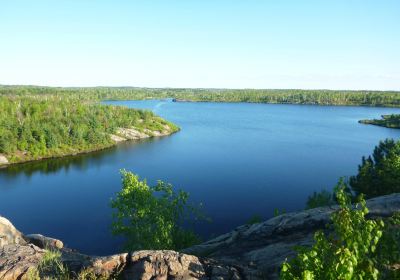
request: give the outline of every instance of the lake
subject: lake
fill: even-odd
[[[358,119],[377,118],[383,114],[400,113],[400,109],[389,108],[226,103],[176,103],[169,100],[153,100],[149,101],[111,101],[103,103],[151,110],[181,127],[181,131],[168,137],[132,142],[126,142],[109,149],[89,154],[18,165],[0,170],[0,214],[10,219],[16,227],[25,233],[39,233],[60,239],[68,246],[89,254],[111,254],[121,250],[121,239],[113,237],[110,232],[111,214],[110,199],[121,188],[119,169],[126,169],[137,174],[153,185],[158,179],[171,183],[178,189],[182,189],[190,193],[190,199],[195,203],[203,203],[205,212],[213,221],[196,226],[197,231],[205,238],[222,234],[245,222],[255,214],[268,218],[273,216],[274,209],[293,211],[304,209],[307,197],[314,191],[333,188],[340,177],[354,175],[363,155],[369,155],[380,140],[387,138],[400,138],[400,130],[396,130],[358,123]]]

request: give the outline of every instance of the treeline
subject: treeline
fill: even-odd
[[[17,86],[0,86],[0,95],[32,95],[49,96],[53,95],[62,96],[66,96],[82,100],[132,100],[174,98],[178,101],[199,101],[222,102],[244,102],[267,103],[292,104],[340,105],[373,106],[379,106],[400,107],[400,92],[394,91],[359,91],[337,90],[308,90],[286,89],[191,89],[149,88],[121,87],[89,87],[77,88],[55,87]]]
[[[166,124],[173,130],[178,129],[174,125],[156,116],[152,112],[125,108],[126,107],[109,106],[79,101],[72,98],[55,97],[50,95],[41,97],[33,95],[17,96],[0,96],[0,154],[4,154],[11,163],[48,157],[59,156],[100,149],[114,144],[110,136],[119,127],[127,128],[134,127],[140,130],[148,129],[154,131],[163,131]]]
[[[228,102],[245,102],[264,103],[287,104],[299,104],[322,105],[344,105],[367,106],[377,106],[400,107],[400,92],[361,91],[343,91],[321,90],[199,90],[197,91],[176,94],[177,101],[183,100],[186,101],[205,101]]]
[[[390,128],[400,128],[400,115],[398,114],[393,114],[389,115],[382,115],[382,118],[380,119],[366,120],[361,120],[359,121],[360,123],[376,125],[385,127]]]
[[[99,101],[102,100],[132,100],[155,99],[159,99],[168,98],[169,96],[166,91],[159,89],[113,87],[112,88],[102,87],[83,87],[79,88],[57,87],[20,86],[0,86],[0,96],[31,96],[46,97],[53,96],[83,100]]]

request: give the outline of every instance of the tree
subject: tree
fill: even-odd
[[[126,239],[126,248],[130,250],[151,249],[169,249],[178,250],[195,244],[198,240],[197,236],[191,231],[187,230],[182,227],[185,221],[189,218],[195,218],[199,217],[197,209],[188,205],[187,203],[189,195],[185,191],[174,192],[172,185],[160,181],[153,187],[147,185],[146,181],[140,181],[138,177],[132,173],[122,170],[122,189],[111,202],[111,207],[117,211],[113,214],[112,230],[114,234],[123,235]]]
[[[344,184],[339,184],[336,189],[336,197],[340,207],[338,211],[332,214],[333,228],[333,233],[327,236],[323,231],[316,232],[314,238],[315,242],[312,248],[298,247],[299,255],[289,262],[284,262],[281,272],[281,279],[288,280],[299,279],[325,279],[329,280],[338,279],[348,280],[355,279],[378,279],[379,272],[377,260],[375,252],[379,241],[383,233],[384,223],[381,221],[367,220],[365,216],[368,212],[365,200],[361,197],[358,205],[354,209],[351,203],[351,198],[346,191]]]
[[[356,194],[365,194],[366,198],[369,198],[392,193],[400,192],[400,141],[396,142],[391,139],[387,139],[380,142],[378,146],[374,150],[373,155],[367,158],[363,157],[361,165],[359,165],[357,175],[351,177],[349,182],[352,189]]]

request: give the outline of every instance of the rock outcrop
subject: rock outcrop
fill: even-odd
[[[8,160],[4,155],[0,154],[0,166],[2,165],[6,165],[10,162]]]
[[[46,251],[44,248],[51,248],[59,250],[62,254],[62,262],[73,272],[78,272],[84,268],[98,276],[112,277],[118,274],[122,279],[136,279],[140,280],[165,279],[277,279],[281,263],[294,255],[293,247],[297,245],[310,245],[313,239],[313,235],[316,230],[325,228],[330,221],[330,215],[337,207],[325,207],[281,215],[258,224],[241,226],[229,233],[220,236],[202,244],[187,249],[182,252],[166,251],[140,251],[103,257],[88,256],[67,248],[63,248],[61,241],[39,235],[23,235],[5,218],[0,217],[0,279],[24,279],[29,269],[37,266]],[[389,217],[395,212],[400,211],[400,193],[371,199],[367,202],[370,217]]]
[[[125,279],[141,280],[154,279],[227,279],[237,280],[243,279],[240,275],[239,271],[234,267],[216,262],[217,261],[204,260],[194,256],[167,250],[151,251],[138,251],[131,254],[124,254],[101,258],[94,259],[94,261],[89,267],[98,275],[111,275],[116,272]]]
[[[245,275],[253,279],[277,279],[281,263],[287,258],[291,257],[296,253],[292,250],[294,246],[302,245],[307,246],[312,244],[315,231],[322,229],[326,229],[326,225],[330,222],[330,216],[338,207],[324,207],[299,212],[284,214],[273,218],[258,224],[241,226],[229,233],[220,236],[202,244],[184,250],[185,253],[214,259],[240,267]],[[368,200],[367,205],[370,217],[387,217],[392,216],[395,212],[400,211],[400,194],[393,194]]]
[[[102,276],[112,279],[117,276],[121,279],[143,280],[158,279],[228,279],[237,280],[244,279],[237,268],[216,261],[199,258],[195,256],[168,250],[151,251],[139,251],[131,253],[125,253],[104,257],[88,256],[64,247],[61,241],[38,234],[24,235],[19,232],[5,217],[0,217],[0,234],[1,238],[0,255],[0,279],[6,280],[27,279],[30,271],[37,268],[47,250],[59,250],[61,253],[61,261],[68,269],[72,274],[76,275],[82,270],[93,273],[98,277]]]
[[[32,244],[21,245],[19,244],[7,244],[7,245],[0,247],[0,279],[9,280],[24,279],[28,279],[28,274],[30,269],[36,268],[41,260],[45,252],[45,250],[38,247]]]
[[[167,125],[164,125],[162,130],[152,130],[148,129],[140,130],[136,128],[118,128],[116,132],[116,135],[112,134],[111,139],[115,142],[120,142],[128,140],[135,140],[148,138],[152,137],[156,137],[165,136],[170,134],[173,132],[171,128]]]

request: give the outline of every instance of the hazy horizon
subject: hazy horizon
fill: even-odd
[[[167,87],[169,86],[161,87],[142,86],[128,85],[123,85],[117,86],[119,85],[111,86],[105,85],[83,86],[61,86],[53,85],[55,86],[32,84],[0,84],[0,86],[6,86],[15,87],[19,86],[34,87],[62,88],[132,88],[155,89],[194,89],[217,90],[297,90],[308,91],[306,90],[315,91],[319,91],[317,90],[324,91],[379,91],[386,92],[391,91],[396,92],[400,92],[400,88],[399,90],[384,89],[385,90],[365,89],[347,89],[345,88],[341,89],[319,88],[259,88],[253,88],[245,87],[241,88],[215,87]]]

